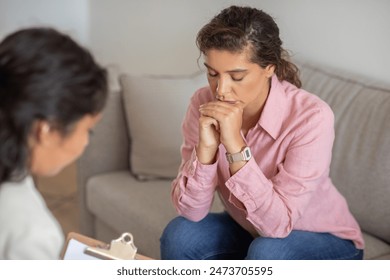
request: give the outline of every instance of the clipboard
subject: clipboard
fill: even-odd
[[[70,232],[67,236],[66,242],[61,253],[61,259],[64,260],[151,260],[151,258],[138,254],[137,249],[133,241],[133,236],[129,233],[124,233],[117,239],[112,240],[110,244],[92,238],[75,232]]]

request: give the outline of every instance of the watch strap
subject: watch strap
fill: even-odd
[[[252,155],[249,147],[244,147],[241,152],[230,154],[231,153],[226,153],[226,158],[229,163],[230,164],[235,162],[244,161],[248,161],[251,159]]]

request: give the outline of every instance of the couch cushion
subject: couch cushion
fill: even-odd
[[[366,245],[366,247],[364,253],[364,259],[380,259],[378,258],[384,259],[386,255],[390,255],[390,245],[379,239],[371,235],[364,232],[363,233],[363,237],[365,241]]]
[[[132,233],[134,237],[135,243],[142,253],[155,258],[159,258],[159,239],[163,230],[170,220],[174,218],[177,214],[172,205],[170,196],[171,184],[171,180],[160,180],[138,181],[127,171],[107,173],[92,177],[88,180],[86,188],[87,194],[87,207],[96,217],[117,232],[122,233],[128,231]],[[212,210],[214,212],[220,212],[223,208],[219,199],[217,198],[214,203]]]
[[[346,198],[349,204],[351,211],[357,219],[363,230],[390,243],[390,224],[389,220],[390,214],[390,123],[390,89],[383,89],[368,85],[368,83],[375,84],[366,79],[363,83],[361,79],[325,68],[314,67],[309,64],[300,64],[303,88],[319,96],[331,106],[335,115],[335,129],[336,136],[333,151],[333,156],[330,175],[335,185]]]
[[[126,75],[120,76],[120,81],[123,90],[124,104],[131,141],[130,161],[131,171],[140,178],[148,179],[157,177],[170,178],[176,177],[181,160],[180,152],[180,148],[182,141],[181,128],[181,124],[188,106],[190,98],[197,89],[207,85],[207,78],[203,71],[191,76],[155,76],[141,77]]]
[[[177,215],[172,205],[170,198],[170,181],[165,180],[139,182],[127,171],[99,175],[91,178],[87,184],[87,206],[91,212],[107,225],[111,227],[117,232],[129,232],[133,233],[135,245],[144,253],[152,257],[159,257],[159,239],[163,230],[170,220]]]

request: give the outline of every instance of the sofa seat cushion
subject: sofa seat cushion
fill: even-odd
[[[390,245],[383,241],[367,233],[363,232],[363,237],[365,241],[366,245],[366,247],[364,253],[364,259],[390,259]]]
[[[95,215],[97,219],[103,222],[114,231],[119,233],[130,232],[133,234],[135,244],[141,253],[154,258],[159,258],[160,253],[159,250],[160,246],[159,239],[165,227],[177,214],[172,204],[170,196],[171,192],[171,180],[158,180],[140,181],[136,179],[127,171],[118,171],[120,172],[105,173],[90,178],[87,183],[86,189],[87,195],[87,199],[86,203],[89,210]],[[224,211],[220,198],[216,198],[211,211],[216,212]],[[119,236],[113,236],[110,238],[116,238]]]
[[[132,173],[142,179],[167,178],[172,179],[176,177],[181,160],[180,149],[182,142],[181,125],[191,97],[196,90],[207,85],[207,80],[205,72],[200,72],[190,76],[145,76],[141,77],[124,74],[120,78],[128,129],[131,135],[130,166]]]
[[[132,232],[135,244],[142,253],[155,257],[159,255],[159,239],[163,230],[170,220],[174,218],[177,214],[172,205],[170,198],[170,181],[166,180],[149,181],[139,182],[127,171],[120,172],[108,173],[92,177],[88,180],[86,188],[87,194],[87,206],[92,213],[117,232]],[[143,235],[148,235],[148,239],[143,239]]]
[[[390,260],[390,252],[389,254],[380,256],[381,257],[376,258],[376,260]]]

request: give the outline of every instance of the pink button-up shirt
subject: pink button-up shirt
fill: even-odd
[[[194,222],[204,218],[210,211],[215,191],[218,192],[227,212],[244,228],[254,236],[260,236],[280,238],[286,237],[292,230],[299,230],[315,232],[327,232],[342,238],[352,240],[358,249],[363,249],[364,243],[359,225],[349,211],[346,201],[331,182],[329,171],[334,135],[334,116],[329,106],[319,98],[285,81],[281,82],[273,75],[271,89],[259,121],[243,138],[252,151],[253,157],[235,174],[231,176],[225,155],[226,151],[223,145],[220,145],[216,162],[210,165],[203,165],[197,159],[195,150],[198,140],[198,121],[200,116],[199,105],[215,100],[209,87],[200,88],[193,96],[183,123],[184,142],[181,149],[182,161],[178,175],[172,184],[172,200],[179,214]]]

